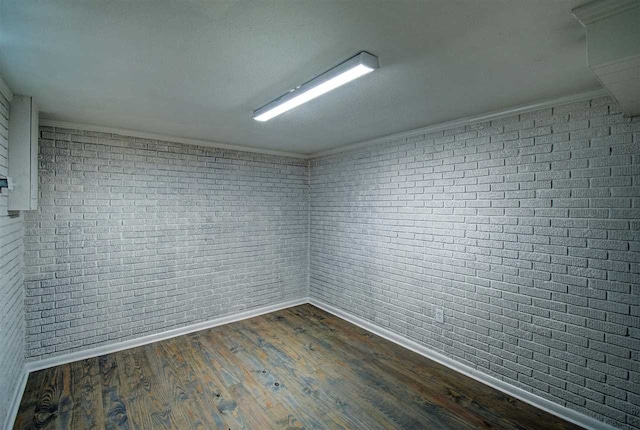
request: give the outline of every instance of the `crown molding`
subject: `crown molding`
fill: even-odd
[[[585,28],[589,24],[601,19],[626,11],[626,10],[640,6],[640,0],[596,0],[575,8],[571,12]]]
[[[557,106],[609,95],[605,88],[598,89],[571,95],[530,103],[475,116],[471,116],[427,126],[346,145],[327,150],[309,154],[281,151],[259,149],[259,148],[220,143],[212,141],[200,140],[112,127],[61,121],[48,119],[40,119],[40,125],[54,127],[76,129],[100,132],[172,142],[223,149],[302,159],[312,159],[390,141],[403,139],[421,134],[425,134],[457,127],[493,120],[546,108]]]
[[[605,89],[601,88],[598,89],[562,97],[544,100],[501,110],[494,111],[484,114],[466,117],[406,131],[368,140],[337,147],[329,150],[317,152],[309,155],[308,158],[312,159],[335,154],[377,144],[404,139],[422,134],[426,134],[492,120],[552,107],[559,106],[609,95]]]
[[[292,152],[263,149],[238,145],[221,143],[212,141],[187,138],[181,137],[120,128],[79,123],[54,120],[50,119],[40,119],[40,125],[61,128],[74,129],[114,134],[168,142],[172,142],[221,149],[262,154],[301,159],[309,158],[306,155],[298,153]]]

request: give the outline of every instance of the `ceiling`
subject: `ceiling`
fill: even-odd
[[[389,134],[526,103],[596,89],[600,86],[586,65],[585,31],[569,11],[585,0],[462,0],[384,1],[368,0],[222,1],[0,0],[0,72],[15,93],[35,96],[43,118],[121,128],[265,149],[309,154]],[[381,68],[377,71],[265,123],[252,120],[252,111],[363,49],[378,56]]]

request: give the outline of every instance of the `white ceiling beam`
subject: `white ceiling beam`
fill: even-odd
[[[620,105],[624,113],[628,116],[635,116],[640,115],[640,0],[597,0],[574,9],[572,13],[586,29],[587,39],[587,65],[610,94]]]

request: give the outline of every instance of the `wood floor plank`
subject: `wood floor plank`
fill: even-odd
[[[165,410],[152,415],[154,422],[161,428],[189,429],[204,428],[206,420],[201,418],[202,413],[192,414],[193,409],[198,409],[197,403],[191,398],[185,385],[178,374],[179,363],[175,362],[173,356],[167,353],[167,349],[172,349],[175,342],[173,338],[169,340],[146,345],[145,357],[149,365],[149,373],[159,384],[159,392],[163,394],[163,400],[169,407]]]
[[[23,395],[14,426],[14,428],[29,428],[29,426],[33,426],[35,415],[35,411],[39,398],[41,394],[41,390],[29,389],[29,387],[42,387],[45,374],[49,369],[45,369],[31,373],[28,378],[27,384]]]
[[[122,383],[120,387],[122,397],[126,400],[128,408],[128,418],[133,428],[151,428],[155,425],[160,426],[166,422],[165,417],[170,409],[168,401],[163,400],[168,396],[163,396],[164,384],[159,384],[157,380],[153,375],[144,355],[144,350],[138,349],[132,349],[118,352],[118,370],[120,379]],[[161,417],[159,424],[156,417]]]
[[[72,413],[72,419],[73,427],[88,429],[101,429],[105,428],[104,412],[102,406],[103,403],[99,368],[97,359],[96,358],[74,362],[69,365],[72,378],[71,391],[74,402],[74,407]]]
[[[310,305],[302,305],[258,317],[123,351],[59,366],[30,374],[14,429],[353,429],[395,429],[399,428],[462,429],[483,428],[572,430],[578,427],[383,339]]]
[[[335,317],[326,318],[326,313],[314,307],[300,308],[291,313],[311,326],[319,326],[323,328],[322,338],[333,343],[343,342],[343,347],[349,345],[351,350],[359,350],[362,354],[362,360],[380,361],[387,363],[409,375],[414,375],[421,380],[429,379],[428,391],[432,399],[440,399],[448,409],[455,410],[455,403],[462,405],[469,411],[476,415],[475,420],[491,425],[499,424],[501,428],[510,428],[515,424],[503,418],[512,414],[521,417],[515,425],[535,428],[547,414],[543,411],[531,407],[525,403],[514,399],[496,390],[488,390],[485,384],[454,372],[444,366],[424,358],[393,343],[382,339],[366,331]],[[553,429],[567,428],[562,420],[548,423],[546,428]],[[381,348],[381,342],[387,346]]]
[[[328,414],[330,411],[324,409],[322,404],[317,397],[309,398],[311,393],[301,385],[301,379],[294,371],[301,368],[293,357],[288,356],[270,347],[259,338],[251,335],[243,324],[239,324],[225,333],[219,333],[219,336],[225,336],[224,342],[228,345],[233,342],[234,357],[240,368],[251,370],[244,376],[253,382],[251,386],[255,387],[256,397],[261,398],[260,392],[265,391],[281,401],[293,417],[295,422],[299,422],[308,428],[322,428],[322,422],[317,419],[317,413]],[[314,405],[312,409],[305,406],[311,399]],[[340,420],[335,420],[336,425],[341,425]],[[264,406],[270,411],[269,405]]]
[[[390,364],[387,359],[388,350],[385,348],[373,349],[368,348],[366,344],[371,338],[370,334],[356,327],[350,326],[349,336],[343,336],[341,331],[326,326],[316,335],[318,344],[326,343],[330,345],[337,345],[339,350],[347,351],[351,357],[344,360],[351,360],[356,359],[360,368],[392,376],[394,381],[401,382],[402,386],[411,387],[413,393],[421,394],[415,400],[429,401],[428,407],[433,408],[443,407],[450,412],[454,412],[454,416],[466,415],[465,419],[473,423],[477,427],[482,427],[483,418],[471,416],[463,410],[457,406],[461,399],[448,396],[442,397],[440,380],[429,377],[429,373],[422,372],[418,369],[404,370],[408,360],[404,360],[404,366],[395,367]],[[363,336],[357,344],[349,340],[353,337],[357,337],[359,334]],[[310,333],[316,333],[311,328]],[[407,401],[412,399],[408,396]],[[305,318],[310,317],[305,314]]]
[[[207,334],[208,340],[212,346],[224,344],[225,348],[218,348],[219,357],[218,361],[245,387],[246,391],[236,389],[236,396],[242,394],[242,399],[252,395],[255,404],[262,408],[261,414],[266,415],[270,418],[271,422],[282,423],[289,427],[298,428],[301,421],[308,422],[314,417],[306,416],[304,411],[286,407],[287,393],[282,393],[283,385],[275,380],[271,372],[262,373],[264,369],[271,367],[268,363],[260,361],[259,356],[264,356],[261,350],[252,344],[243,344],[241,334],[229,328],[229,333],[234,333],[234,337],[228,337],[222,331],[213,331]],[[239,408],[246,408],[251,406],[248,402],[244,402]],[[245,350],[252,350],[252,354],[245,354]]]
[[[333,331],[317,332],[310,328],[300,333],[311,337],[311,341],[320,349],[327,345],[331,347],[334,354],[338,353],[343,361],[352,367],[351,371],[359,374],[362,379],[371,381],[370,385],[391,395],[394,399],[402,399],[404,408],[411,407],[419,410],[426,409],[430,418],[439,417],[440,422],[431,422],[433,426],[465,427],[465,421],[472,423],[474,427],[482,427],[482,420],[467,413],[464,421],[460,418],[466,411],[458,407],[457,403],[443,402],[437,396],[433,396],[434,386],[433,382],[427,387],[423,381],[419,381],[379,360],[376,351],[368,349],[360,350],[351,343],[346,342]]]
[[[249,422],[239,409],[237,400],[228,388],[238,383],[231,374],[227,371],[220,362],[221,358],[218,352],[224,348],[218,348],[214,345],[210,345],[204,337],[208,334],[203,332],[187,336],[191,348],[187,350],[194,361],[194,366],[199,364],[200,374],[209,390],[215,393],[214,405],[223,417],[229,428],[238,429],[249,429]]]
[[[170,358],[175,365],[174,370],[186,392],[189,397],[188,402],[192,402],[201,411],[200,418],[207,429],[224,429],[229,428],[215,404],[216,392],[205,391],[205,387],[196,369],[195,364],[186,353],[188,344],[181,338],[176,338],[158,344],[162,347],[165,355]]]
[[[41,388],[36,404],[32,423],[35,428],[46,429],[62,429],[71,427],[71,420],[70,413],[73,406],[73,402],[70,393],[70,370],[68,366],[60,366],[42,371]]]
[[[355,386],[337,369],[328,366],[321,360],[316,360],[319,351],[312,351],[301,341],[297,342],[290,336],[290,332],[272,323],[266,324],[259,324],[255,319],[247,322],[247,324],[252,324],[253,329],[262,334],[268,339],[268,343],[261,343],[261,350],[272,350],[276,345],[286,356],[297,357],[296,370],[304,391],[313,394],[313,400],[329,406],[323,412],[332,416],[336,415],[347,422],[346,428],[397,428],[393,424],[385,422],[382,415],[368,407],[355,390]],[[368,413],[361,413],[365,408]],[[276,334],[280,332],[281,337]]]
[[[108,354],[98,357],[101,384],[102,388],[102,404],[105,417],[105,429],[110,430],[115,430],[119,429],[126,430],[130,429],[128,418],[127,404],[122,395],[119,378],[117,370],[116,354]]]
[[[312,330],[300,330],[300,326],[291,322],[292,316],[281,318],[277,315],[273,325],[286,325],[299,336],[305,338],[310,344],[314,344],[316,353],[322,356],[332,356],[335,360],[344,365],[335,367],[338,374],[331,379],[332,385],[340,384],[346,381],[351,387],[345,387],[343,383],[340,388],[341,393],[350,390],[349,398],[358,400],[366,405],[361,409],[368,412],[377,411],[396,428],[414,428],[422,424],[434,428],[473,428],[455,415],[440,410],[422,397],[420,402],[413,401],[414,393],[406,390],[407,389],[392,378],[389,382],[386,374],[377,370],[361,357],[352,355],[349,345],[344,345],[344,348],[336,348],[334,344],[319,337],[314,337]],[[353,378],[355,372],[359,377]]]

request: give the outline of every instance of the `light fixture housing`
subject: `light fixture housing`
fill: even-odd
[[[253,113],[253,118],[258,121],[264,122],[292,109],[317,97],[371,72],[379,67],[378,58],[367,52],[363,51],[309,81],[301,85],[263,106],[257,109]]]

